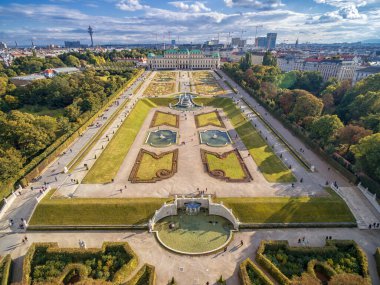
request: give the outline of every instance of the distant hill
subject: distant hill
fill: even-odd
[[[363,40],[362,43],[380,43],[380,39],[366,39],[368,40]]]

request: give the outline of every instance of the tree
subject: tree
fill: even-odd
[[[293,90],[296,100],[294,108],[292,113],[295,117],[297,122],[302,122],[302,120],[306,117],[315,117],[320,116],[321,113],[323,108],[323,104],[322,100],[316,97],[312,94],[304,90],[300,90],[296,89],[298,90]]]
[[[360,140],[358,144],[352,146],[352,150],[355,156],[356,161],[358,167],[365,171],[368,175],[375,179],[380,180],[380,133],[376,133],[365,137]]]
[[[65,61],[66,65],[71,66],[80,67],[81,64],[79,59],[76,57],[72,55],[70,55],[66,57]]]
[[[301,72],[297,73],[297,79],[294,85],[293,86],[294,89],[301,89],[306,90],[315,94],[317,94],[319,91],[323,82],[323,78],[320,73],[320,72],[315,71],[311,71],[309,72]]]
[[[324,115],[317,119],[313,122],[310,128],[310,137],[319,141],[323,147],[327,146],[330,143],[334,141],[337,135],[339,130],[343,127],[343,124],[337,115]]]
[[[22,167],[25,160],[19,151],[12,147],[11,147],[7,149],[2,149],[0,146],[0,179],[2,182],[7,180],[15,176]]]
[[[278,97],[279,104],[282,110],[285,114],[289,114],[292,111],[296,100],[295,93],[289,90],[284,89],[279,95],[279,99]]]
[[[277,60],[270,51],[267,51],[264,55],[263,59],[263,63],[261,63],[265,66],[277,66]]]
[[[372,134],[372,131],[366,129],[360,126],[349,124],[340,129],[338,133],[339,142],[343,144],[347,145],[346,150],[346,155],[349,151],[351,146],[359,142],[359,140],[367,136]]]

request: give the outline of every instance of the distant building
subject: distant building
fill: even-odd
[[[240,38],[232,38],[231,41],[231,45],[235,47],[244,47],[246,44],[246,40],[244,40]]]
[[[66,74],[75,73],[80,71],[78,68],[74,67],[64,67],[60,68],[46,69],[43,73],[46,78],[51,78],[57,75],[62,74]]]
[[[52,78],[57,75],[62,74],[68,74],[77,72],[81,71],[78,68],[74,67],[61,67],[63,68],[59,68],[47,69],[43,72],[39,74],[33,74],[22,76],[18,76],[10,78],[10,81],[17,86],[23,86],[28,84],[36,80],[38,80],[48,78]]]
[[[256,65],[262,65],[264,56],[265,53],[263,52],[252,52],[251,55],[251,64]]]
[[[32,75],[18,76],[10,78],[10,81],[17,86],[23,86],[27,85],[36,80],[45,79],[45,76],[40,74],[30,74]]]
[[[0,49],[7,49],[7,44],[4,42],[0,42]]]
[[[277,33],[267,33],[267,49],[275,49],[276,45],[276,43]]]
[[[174,38],[172,41],[171,39],[171,44],[172,46],[176,45],[176,40]]]
[[[294,70],[307,71],[319,71],[326,82],[329,78],[335,77],[338,81],[349,80],[353,80],[354,78],[355,71],[359,68],[359,64],[357,58],[348,56],[340,58],[311,57],[304,59],[286,55],[278,57],[277,62],[278,66],[282,71],[287,72]]]
[[[84,48],[89,46],[85,45],[84,45],[79,42],[81,41],[65,41],[64,44],[65,44],[65,48]]]
[[[200,50],[193,50],[189,51],[188,49],[176,50],[173,49],[165,51],[163,56],[153,54],[153,53],[148,54],[147,64],[148,68],[153,69],[214,69],[220,67],[220,57],[218,52],[213,53],[210,55],[206,55]]]
[[[265,48],[266,50],[267,46],[267,37],[257,37],[256,40],[256,46],[260,48]]]
[[[371,66],[356,70],[355,73],[352,84],[354,85],[357,82],[371,75],[375,74],[380,73],[380,66]]]

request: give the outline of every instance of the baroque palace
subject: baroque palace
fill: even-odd
[[[170,50],[166,50],[163,55],[156,55],[152,53],[148,54],[147,65],[149,69],[215,69],[220,67],[220,57],[218,52],[214,52],[214,53],[210,55],[206,55],[200,50],[193,50],[189,51],[188,49],[176,50],[172,49]]]

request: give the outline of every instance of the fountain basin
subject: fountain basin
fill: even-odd
[[[220,147],[225,146],[232,143],[229,135],[228,132],[219,130],[208,130],[204,131],[200,131],[199,133],[200,139],[201,144],[205,144],[209,146],[216,147]]]
[[[145,143],[146,143],[154,147],[166,147],[177,143],[177,132],[169,130],[159,130],[155,131],[151,131],[148,136]]]
[[[175,216],[169,216],[160,220],[155,224],[154,229],[157,238],[162,245],[168,249],[177,253],[193,255],[210,253],[223,248],[228,244],[232,237],[233,226],[231,222],[220,216],[214,215],[210,215],[205,211],[201,211],[195,215],[186,214],[185,211],[181,211]]]

